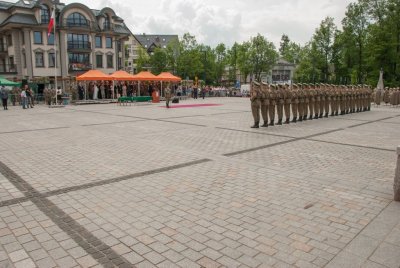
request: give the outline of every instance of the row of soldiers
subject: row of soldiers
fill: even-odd
[[[363,85],[359,86],[342,86],[322,84],[310,85],[312,84],[293,84],[291,88],[289,85],[280,85],[252,82],[250,94],[252,112],[254,119],[254,124],[252,128],[260,128],[260,111],[262,116],[264,123],[261,127],[275,126],[275,115],[277,112],[278,118],[278,125],[283,125],[283,116],[285,113],[285,125],[290,123],[291,113],[293,117],[291,122],[295,123],[307,120],[319,119],[325,117],[342,115],[350,113],[369,111],[371,107],[371,101],[373,101],[371,88]]]
[[[400,105],[400,88],[390,88],[386,87],[385,90],[379,91],[379,89],[376,93],[375,98],[375,103],[378,105],[380,105],[382,101],[387,105],[389,104],[395,106]]]

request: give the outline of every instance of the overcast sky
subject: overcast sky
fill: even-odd
[[[302,44],[308,42],[315,30],[326,16],[331,16],[335,18],[335,22],[339,27],[345,14],[346,6],[353,0],[230,0],[147,0],[143,1],[131,0],[66,0],[65,3],[80,2],[93,9],[100,9],[107,6],[113,8],[118,15],[124,19],[127,25],[134,34],[144,33],[151,34],[177,34],[181,37],[186,31],[196,36],[198,42],[213,46],[219,43],[224,43],[230,47],[235,41],[240,42],[245,41],[259,33],[263,35],[278,46],[282,34],[286,33],[292,41]]]

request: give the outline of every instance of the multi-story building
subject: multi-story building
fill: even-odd
[[[174,41],[178,42],[179,40],[178,35],[149,35],[144,33],[139,35],[131,35],[128,42],[126,44],[126,55],[127,53],[126,62],[126,70],[132,73],[137,73],[137,61],[139,57],[140,50],[146,52],[149,56],[153,53],[156,48],[166,49],[169,43]]]
[[[113,9],[107,7],[100,10],[93,10],[83,4],[75,3],[66,5],[56,0],[20,0],[15,3],[0,1],[0,75],[14,79],[36,79],[42,77],[47,77],[60,79],[78,75],[90,69],[98,69],[106,73],[110,73],[123,68],[125,53],[123,46],[131,33],[124,23],[123,19],[117,16]],[[47,29],[54,6],[56,21],[56,31],[48,36]]]

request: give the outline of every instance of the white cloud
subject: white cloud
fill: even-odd
[[[293,41],[303,44],[309,41],[315,30],[326,16],[331,16],[335,18],[335,22],[339,26],[344,15],[346,7],[353,0],[287,0],[283,1],[269,0],[222,0],[218,1],[208,0],[164,0],[160,1],[152,0],[143,1],[119,0],[103,0],[99,1],[91,0],[66,0],[65,3],[81,2],[94,9],[100,9],[106,6],[111,7],[117,14],[123,18],[133,33],[164,34],[177,34],[181,36],[187,31],[196,36],[198,42],[213,46],[223,42],[229,46],[236,41],[241,42],[247,40],[258,33],[262,34],[278,46],[282,34],[286,32]]]

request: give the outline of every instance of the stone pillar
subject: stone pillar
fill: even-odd
[[[397,149],[397,163],[395,175],[394,182],[394,200],[400,202],[400,145]]]
[[[67,77],[69,74],[69,61],[67,52],[66,37],[66,32],[62,29],[59,33],[59,43],[57,49],[58,50],[57,57],[58,55],[57,61],[57,65],[60,66],[60,71],[61,77]]]
[[[91,50],[92,68],[93,70],[96,69],[97,64],[96,59],[96,55],[95,51],[96,45],[96,35],[97,34],[93,33],[91,35],[91,44],[92,52]]]
[[[22,67],[23,69],[22,62],[21,44],[20,37],[20,33],[18,30],[14,30],[12,34],[13,44],[15,53],[14,56],[14,63],[16,67],[17,70],[17,74],[18,78],[23,78],[22,75]]]
[[[28,29],[24,29],[24,36],[25,46],[26,62],[26,66],[28,71],[27,75],[28,73],[29,78],[33,78],[34,75],[33,72],[34,65],[33,60],[34,54],[32,51],[32,45],[31,31]]]

